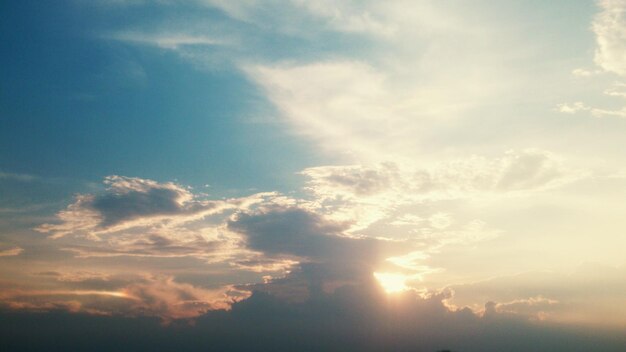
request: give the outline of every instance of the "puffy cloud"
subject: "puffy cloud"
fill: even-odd
[[[38,232],[51,233],[53,238],[59,238],[69,234],[81,234],[94,237],[103,234],[140,227],[159,225],[173,226],[180,224],[199,220],[211,215],[234,209],[260,201],[265,195],[261,194],[245,199],[236,199],[225,201],[214,201],[200,200],[186,188],[172,183],[160,183],[150,180],[119,176],[107,176],[104,181],[107,187],[105,192],[97,195],[83,194],[76,196],[75,201],[57,215],[61,222],[60,224],[45,224],[38,227]]]
[[[397,193],[396,198],[402,199],[413,195],[421,198],[444,197],[460,197],[473,192],[525,192],[558,186],[573,180],[580,176],[565,167],[559,157],[546,151],[533,149],[518,151],[508,151],[502,157],[490,159],[477,156],[437,164],[430,168],[412,168],[405,166],[401,167],[393,163],[385,163],[375,166],[354,165],[346,166],[325,166],[306,169],[301,173],[309,178],[307,186],[310,191],[322,198],[335,197],[365,198],[391,192]]]
[[[597,117],[613,117],[626,118],[626,107],[617,110],[613,110],[589,106],[581,102],[576,102],[571,104],[563,103],[557,105],[557,111],[569,114],[573,114],[578,112],[585,111],[589,112],[592,116]],[[608,90],[604,93],[608,95],[622,97],[624,93],[620,91],[614,90]]]
[[[513,196],[526,196],[539,191],[561,186],[586,176],[581,172],[566,167],[561,158],[547,151],[528,149],[519,151],[509,151],[499,158],[489,158],[477,156],[434,164],[430,167],[414,167],[410,164],[383,163],[376,165],[321,166],[306,169],[300,173],[308,178],[305,188],[313,197],[312,207],[336,220],[353,222],[349,232],[358,233],[379,222],[383,221],[391,225],[418,230],[428,224],[422,220],[430,217],[429,223],[433,229],[443,230],[444,222],[436,220],[436,213],[424,213],[424,206],[447,200],[492,199]],[[448,212],[445,223],[450,223],[456,215]],[[480,223],[480,219],[472,219],[473,223]]]
[[[116,176],[110,176],[105,179],[105,184],[108,185],[107,193],[91,199],[89,204],[84,205],[99,213],[101,217],[100,227],[107,228],[133,219],[163,215],[176,215],[189,210],[194,211],[189,208],[197,205],[188,203],[194,198],[189,191],[172,183],[160,184],[154,181]]]
[[[267,257],[288,258],[299,262],[292,266],[285,277],[270,278],[267,282],[247,287],[255,291],[268,292],[289,301],[301,302],[323,292],[330,293],[344,286],[371,284],[374,272],[381,271],[393,273],[401,272],[409,279],[415,279],[433,271],[422,263],[422,259],[413,256],[409,259],[404,258],[411,252],[423,247],[422,243],[406,240],[386,240],[369,237],[357,237],[347,234],[348,224],[333,221],[311,211],[297,208],[276,208],[248,214],[240,214],[228,223],[228,228],[243,235],[250,249],[263,252]]]
[[[385,163],[376,168],[357,165],[351,166],[330,166],[316,167],[305,169],[302,174],[309,177],[309,189],[315,192],[325,192],[338,191],[345,191],[341,194],[352,194],[360,196],[365,196],[385,191],[391,187],[393,181],[399,177],[398,173],[399,171],[397,165],[390,163]]]
[[[247,248],[241,236],[227,228],[226,221],[235,212],[254,209],[261,206],[275,206],[294,203],[290,199],[275,193],[262,193],[240,198],[217,200],[207,200],[195,194],[189,189],[173,183],[160,183],[149,180],[116,176],[105,179],[106,187],[103,193],[78,195],[72,204],[57,214],[58,223],[40,225],[36,230],[50,234],[55,241],[49,244],[57,250],[72,257],[74,261],[103,262],[114,266],[122,262],[137,267],[128,273],[154,272],[153,265],[176,268],[180,265],[186,268],[184,272],[197,270],[201,267],[217,271],[222,275],[232,275],[235,279],[221,280],[221,284],[235,283],[248,282],[260,282],[263,275],[279,275],[298,262],[285,258],[271,258]]]
[[[592,28],[596,35],[597,47],[595,54],[595,60],[596,64],[605,70],[615,73],[621,76],[626,76],[626,3],[621,0],[601,0],[598,3],[602,11],[593,19]]]
[[[325,219],[320,215],[304,209],[294,208],[280,208],[252,213],[241,213],[227,223],[229,229],[243,235],[249,248],[269,255],[293,257],[320,263],[340,263],[355,266],[362,266],[370,269],[378,263],[395,252],[406,251],[406,245],[389,241],[383,241],[371,238],[359,238],[349,237],[345,232],[347,225]]]

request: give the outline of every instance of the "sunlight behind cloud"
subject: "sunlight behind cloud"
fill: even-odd
[[[406,285],[407,276],[402,274],[390,273],[381,273],[375,272],[374,276],[378,281],[384,290],[388,293],[393,293],[405,291],[410,288]]]

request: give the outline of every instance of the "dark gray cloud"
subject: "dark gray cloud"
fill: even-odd
[[[42,314],[0,311],[0,349],[10,351],[150,351],[157,350],[198,351],[396,351],[431,352],[444,350],[470,352],[508,351],[512,352],[543,351],[595,351],[612,352],[623,351],[626,346],[626,338],[621,333],[593,331],[533,323],[510,314],[503,314],[491,309],[482,317],[467,309],[451,310],[446,305],[447,294],[443,293],[421,297],[411,292],[391,297],[385,295],[373,282],[341,287],[332,293],[320,293],[300,302],[289,302],[270,293],[256,292],[249,298],[234,304],[230,311],[210,311],[196,319],[194,324],[182,321],[163,326],[159,319],[69,314],[58,311]]]
[[[384,260],[389,257],[410,252],[413,247],[409,243],[394,241],[386,241],[373,238],[360,238],[348,237],[344,231],[348,228],[349,224],[332,221],[306,209],[274,207],[268,210],[240,214],[228,222],[228,228],[243,235],[249,248],[270,257],[295,259],[299,261],[298,265],[293,266],[288,276],[272,280],[263,284],[247,286],[249,290],[269,293],[288,301],[300,302],[318,294],[332,292],[341,287],[361,284],[373,281],[373,272],[383,267],[394,267]]]
[[[255,202],[255,194],[249,198],[223,200],[206,200],[184,187],[171,182],[161,183],[146,179],[118,176],[107,176],[104,181],[107,187],[105,191],[95,194],[78,194],[73,203],[56,215],[58,221],[54,223],[46,223],[36,227],[37,231],[51,234],[51,237],[56,239],[69,235],[100,240],[99,236],[103,234],[123,231],[127,233],[136,232],[136,238],[141,237],[141,228],[145,232],[150,229],[162,228],[164,233],[170,237],[176,232],[198,232],[196,227],[177,226],[199,221],[209,216]],[[172,240],[165,235],[160,239],[153,237],[145,240],[157,247],[164,247],[169,244],[162,241]]]
[[[174,215],[192,212],[204,209],[211,206],[205,203],[203,208],[193,201],[193,196],[187,189],[172,183],[159,183],[149,180],[117,176],[110,176],[104,181],[109,187],[106,193],[95,196],[85,205],[99,213],[101,217],[100,227],[109,227],[123,222],[140,218],[162,215]]]
[[[291,256],[300,257],[306,260],[319,263],[334,263],[338,265],[360,265],[369,269],[389,256],[407,251],[407,247],[404,243],[380,240],[372,238],[358,238],[348,237],[344,232],[349,228],[349,224],[330,221],[320,215],[304,209],[294,208],[276,208],[271,210],[252,213],[243,213],[228,222],[228,228],[243,235],[247,242],[248,247],[271,256]]]
[[[126,220],[130,220],[141,217],[166,214],[176,214],[184,211],[183,205],[178,202],[181,196],[180,192],[174,189],[156,188],[151,188],[146,190],[132,191],[121,194],[105,194],[92,199],[91,207],[102,215],[102,220],[99,226],[108,227],[120,223]]]

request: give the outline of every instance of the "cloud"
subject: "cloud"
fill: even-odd
[[[601,0],[597,2],[601,11],[594,17],[591,27],[596,37],[596,48],[594,58],[594,63],[604,71],[622,78],[626,77],[626,3],[621,0]],[[611,117],[626,118],[626,106],[619,108],[609,108],[596,106],[579,101],[574,103],[566,103],[558,104],[556,109],[561,112],[571,114],[583,111],[588,112],[595,117]],[[605,95],[616,98],[626,98],[624,89],[625,82],[614,82],[613,87],[604,91]],[[600,72],[581,69],[576,69],[571,73],[579,77],[590,77]]]
[[[379,18],[381,11],[373,6],[369,3],[325,1],[311,2],[298,0],[300,1],[293,1],[297,6],[303,8],[311,15],[325,20],[327,26],[335,31],[353,33],[363,33],[378,36],[392,36],[398,29],[394,23],[385,22],[383,18]]]
[[[305,65],[288,65],[273,67],[256,66],[248,68],[247,72],[266,92],[269,98],[281,111],[283,116],[293,127],[295,131],[313,139],[324,149],[334,152],[339,150],[353,152],[362,155],[368,152],[379,154],[380,135],[386,136],[390,126],[381,122],[386,119],[391,125],[398,119],[387,120],[392,114],[391,110],[397,104],[388,100],[392,98],[384,88],[384,76],[366,63],[346,61],[339,62],[316,63]],[[306,77],[306,84],[299,78]]]
[[[575,177],[575,172],[566,168],[559,157],[549,152],[535,149],[528,149],[519,151],[508,151],[501,157],[492,159],[476,156],[436,164],[430,168],[413,168],[392,163],[383,163],[373,166],[359,165],[337,166],[324,166],[305,169],[301,173],[309,178],[307,189],[321,197],[330,197],[334,195],[341,197],[358,197],[365,198],[391,191],[399,193],[411,194],[425,198],[438,195],[440,197],[447,193],[449,197],[463,197],[464,193],[481,192],[525,192],[555,187],[571,181]],[[403,199],[402,195],[398,194],[396,198]]]
[[[44,312],[64,310],[74,313],[85,313],[97,315],[136,316],[157,317],[166,323],[173,320],[195,318],[211,310],[227,310],[235,302],[248,297],[249,293],[228,285],[212,289],[201,288],[190,284],[177,282],[173,277],[161,275],[154,276],[148,275],[141,276],[131,275],[119,276],[94,272],[50,272],[37,275],[55,280],[56,284],[48,283],[48,287],[40,289],[31,287],[5,289],[0,296],[0,306],[6,309]]]
[[[240,236],[227,229],[225,222],[228,217],[236,212],[250,210],[262,205],[268,206],[289,203],[289,199],[276,193],[258,193],[246,197],[217,200],[208,200],[185,187],[172,183],[160,183],[150,180],[118,176],[110,176],[105,179],[106,190],[95,194],[79,194],[67,208],[57,213],[57,222],[40,225],[34,229],[47,234],[58,242],[54,247],[79,259],[100,258],[107,261],[116,258],[125,261],[131,258],[180,259],[198,260],[206,264],[221,263],[235,271],[257,272],[259,277],[263,273],[283,271],[292,264],[282,259],[269,260],[246,248]]]
[[[111,38],[119,41],[154,46],[164,49],[175,50],[185,47],[193,47],[224,45],[225,41],[222,39],[216,39],[206,35],[196,35],[181,33],[172,33],[174,34],[162,33],[154,34],[150,33],[132,32],[121,32],[110,36]]]
[[[532,149],[517,151],[508,151],[501,157],[489,158],[478,156],[437,163],[429,167],[415,167],[411,164],[382,163],[371,165],[362,165],[319,166],[305,169],[300,173],[308,178],[305,188],[313,198],[312,205],[318,211],[340,221],[351,221],[352,225],[349,231],[356,233],[382,221],[395,226],[403,226],[406,230],[410,224],[415,230],[424,227],[425,223],[419,219],[433,217],[434,213],[429,214],[417,209],[446,200],[465,201],[475,199],[490,199],[494,200],[514,196],[524,197],[541,191],[560,187],[586,176],[582,173],[566,166],[562,158],[547,151]],[[450,220],[456,215],[448,214]]]
[[[616,82],[612,88],[605,90],[605,94],[609,96],[619,97],[626,98],[626,83],[624,83]]]
[[[20,247],[11,247],[13,248],[3,249],[0,248],[0,257],[18,256],[19,255],[24,251],[24,249]]]
[[[75,201],[57,215],[62,222],[58,224],[45,224],[38,227],[38,232],[51,233],[53,238],[59,238],[72,233],[83,233],[92,236],[139,227],[165,223],[172,225],[193,221],[237,207],[238,203],[243,204],[246,200],[220,201],[211,201],[199,200],[187,189],[173,183],[160,183],[150,180],[119,176],[107,176],[104,181],[107,187],[104,193],[98,195],[84,194],[76,196]]]
[[[331,263],[335,265],[344,265],[363,268],[363,270],[371,272],[376,265],[389,256],[407,251],[406,244],[379,240],[371,238],[359,238],[349,237],[345,232],[347,225],[325,219],[320,215],[304,209],[294,208],[280,208],[252,213],[241,213],[228,222],[228,229],[243,235],[249,248],[273,256],[283,256],[297,258],[315,263]]]
[[[602,0],[597,3],[601,7],[601,12],[596,15],[592,24],[592,28],[596,36],[597,47],[594,59],[595,63],[603,69],[610,72],[626,77],[626,4],[621,0]]]
[[[371,284],[375,271],[380,275],[401,275],[408,280],[420,280],[423,276],[436,271],[423,263],[427,255],[419,256],[415,254],[425,247],[421,241],[383,239],[370,236],[357,236],[346,233],[349,224],[333,221],[309,210],[296,208],[274,208],[252,213],[241,213],[228,222],[228,228],[242,235],[249,249],[262,252],[266,257],[285,258],[296,261],[284,277],[269,277],[265,283],[248,286],[248,290],[270,293],[288,301],[301,302],[321,293],[331,293],[345,286]]]
[[[362,196],[367,196],[386,191],[395,186],[401,176],[398,166],[392,163],[386,163],[373,167],[369,167],[362,165],[332,166],[323,166],[308,168],[300,173],[309,179],[307,187],[311,191],[321,194],[329,195],[334,194]]]
[[[589,112],[592,116],[597,117],[611,117],[626,118],[626,105],[623,109],[613,110],[600,108],[589,106],[581,102],[576,102],[572,104],[563,103],[557,105],[557,111],[569,114],[573,114],[578,112],[585,111]],[[623,92],[619,91],[609,90],[605,94],[609,95],[621,97]]]
[[[625,267],[614,267],[590,263],[586,263],[569,272],[554,271],[528,272],[516,275],[498,277],[484,281],[448,286],[455,293],[449,302],[454,305],[469,306],[476,310],[487,300],[494,301],[494,308],[499,312],[526,316],[533,319],[565,324],[592,324],[596,326],[626,326],[624,307],[626,292],[626,284],[623,279],[626,272]]]
[[[571,71],[572,75],[573,75],[577,77],[585,77],[583,78],[591,77],[600,73],[602,71],[593,71],[581,68],[577,68]]]
[[[549,299],[539,295],[540,296],[531,297],[524,299],[518,299],[508,302],[496,304],[494,308],[496,311],[504,313],[511,313],[520,316],[526,316],[532,319],[544,320],[549,316],[547,315],[553,311],[555,306],[559,305],[559,301],[553,299]]]
[[[292,35],[305,36],[311,35],[311,32],[339,32],[353,34],[363,34],[379,36],[389,36],[394,34],[396,30],[394,23],[385,21],[379,16],[381,13],[380,9],[373,8],[371,2],[331,1],[318,1],[313,3],[299,0],[291,1],[243,1],[205,0],[199,2],[219,9],[233,19],[255,25],[264,29]],[[307,24],[304,30],[302,23]],[[277,13],[282,15],[272,17]]]
[[[319,291],[302,301],[292,301],[269,292],[257,291],[247,299],[234,303],[230,311],[212,310],[194,318],[194,324],[172,322],[168,325],[160,325],[153,320],[142,318],[124,318],[120,316],[91,316],[53,312],[46,315],[27,313],[5,313],[0,321],[0,335],[3,345],[16,351],[32,333],[32,325],[19,323],[25,321],[36,324],[40,335],[28,346],[38,350],[53,345],[61,349],[92,350],[94,345],[106,350],[162,349],[184,351],[201,349],[239,351],[262,350],[282,351],[305,350],[344,351],[418,351],[429,352],[441,350],[466,351],[583,351],[587,350],[620,351],[626,344],[622,333],[609,333],[564,327],[544,322],[538,323],[516,315],[498,311],[494,303],[487,304],[484,315],[477,314],[468,309],[451,308],[447,302],[451,297],[449,292],[433,292],[422,296],[410,291],[387,296],[371,277],[370,281],[344,286],[330,292]],[[157,280],[153,282],[182,292],[172,292],[168,289],[144,287],[135,289],[138,296],[145,296],[155,304],[146,308],[150,312],[157,307],[156,313],[171,313],[170,298],[183,296],[190,303],[204,295],[186,287]],[[545,304],[546,299],[535,297],[530,304]],[[182,311],[183,316],[194,309],[187,307]],[[119,341],[125,341],[120,349]]]
[[[29,182],[34,181],[38,179],[38,177],[33,175],[27,174],[13,173],[9,173],[0,171],[0,180],[4,179],[17,181],[24,182]]]
[[[396,77],[396,72],[387,68],[377,66],[365,61],[338,59],[309,63],[289,63],[270,65],[250,65],[244,68],[249,77],[264,90],[268,98],[278,109],[283,119],[294,133],[309,138],[329,155],[364,163],[392,161],[412,162],[426,146],[422,143],[426,140],[428,130],[461,117],[463,111],[479,104],[487,98],[466,87],[467,82],[448,81],[452,77],[433,77],[423,84],[411,86],[402,79]],[[481,90],[486,96],[492,90],[489,86]]]
[[[218,289],[210,290],[199,288],[189,284],[177,283],[170,277],[155,277],[144,282],[134,283],[124,288],[123,292],[127,295],[134,298],[136,302],[131,306],[131,311],[141,315],[156,316],[166,320],[198,317],[210,310],[223,309],[230,309],[231,304],[237,301],[248,297],[248,293],[229,286]]]
[[[105,179],[105,183],[109,188],[106,194],[94,198],[89,206],[102,215],[102,220],[99,226],[104,228],[135,219],[149,216],[184,213],[186,204],[194,198],[189,191],[172,183],[162,184],[149,180],[116,176],[110,176]]]

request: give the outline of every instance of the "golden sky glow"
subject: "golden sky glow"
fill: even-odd
[[[392,293],[404,291],[410,288],[406,284],[407,277],[401,274],[387,273],[379,273],[375,272],[374,275],[380,284],[387,293]]]

